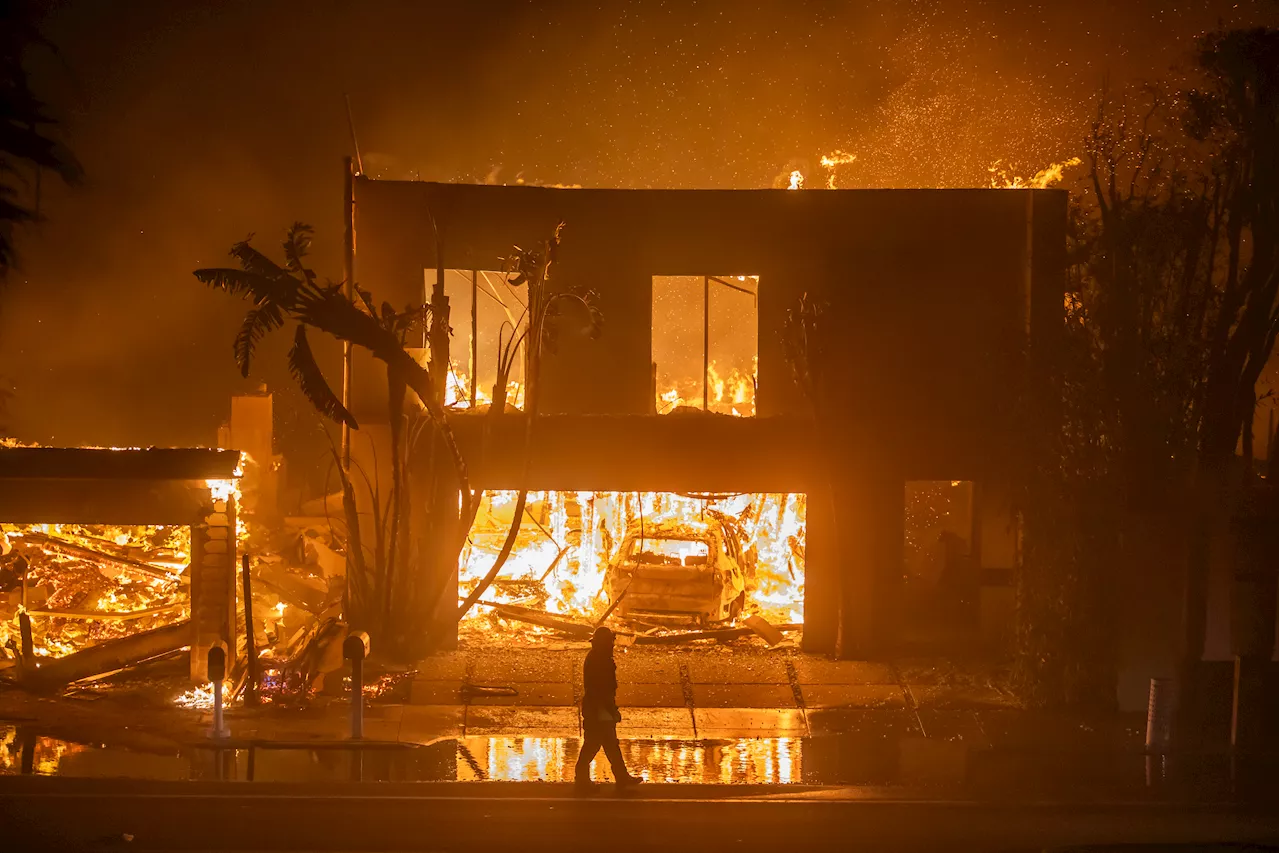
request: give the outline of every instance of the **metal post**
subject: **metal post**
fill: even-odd
[[[354,216],[355,205],[354,194],[354,174],[352,157],[344,157],[344,207],[343,211],[344,231],[343,258],[344,293],[349,300],[354,300],[355,229]],[[351,387],[353,375],[353,350],[350,341],[343,341],[343,369],[342,404],[349,410],[351,406]],[[341,428],[341,442],[342,462],[344,469],[349,470],[351,459],[351,439],[349,426],[344,423]]]
[[[478,307],[477,303],[478,291],[478,271],[473,270],[471,281],[471,346],[470,389],[470,408],[474,411],[477,405],[478,372]]]
[[[209,650],[207,658],[207,666],[210,680],[212,684],[214,697],[212,737],[216,739],[226,738],[229,733],[225,727],[223,713],[223,683],[226,677],[227,653],[227,643],[218,640]]]
[[[343,645],[344,657],[351,661],[351,710],[352,740],[360,740],[363,736],[363,661],[369,652],[369,639],[367,633],[358,631],[348,635]]]
[[[1145,747],[1148,753],[1160,753],[1167,749],[1170,741],[1171,727],[1175,704],[1174,685],[1171,678],[1151,678],[1150,683],[1148,713]]]
[[[18,735],[20,746],[20,753],[21,775],[28,776],[34,774],[34,754],[37,737],[34,732],[28,729],[20,729]]]
[[[214,702],[214,709],[213,728],[215,737],[222,737],[224,729],[223,718],[223,683],[220,679],[213,682]]]
[[[363,737],[363,663],[361,659],[357,658],[352,660],[352,682],[351,686],[352,692],[351,698],[352,714],[352,739],[359,739]]]
[[[704,412],[709,410],[709,277],[704,275],[704,326],[703,349],[703,406]]]
[[[445,278],[446,270],[443,255],[443,237],[440,231],[440,223],[435,221],[435,243],[436,277],[431,296],[431,321],[428,341],[430,353],[430,376],[432,383],[432,390],[438,405],[443,405],[449,367],[449,302],[445,290]]]
[[[253,620],[250,568],[250,559],[247,554],[242,556],[242,580],[246,633],[247,678],[244,696],[245,704],[256,705],[258,701],[258,661],[256,653]]]

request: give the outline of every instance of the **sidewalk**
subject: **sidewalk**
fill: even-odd
[[[990,673],[934,661],[836,661],[785,650],[633,649],[617,654],[623,721],[618,730],[628,762],[649,772],[651,780],[710,785],[1015,786],[1118,784],[1130,790],[1144,787],[1151,771],[1142,753],[1144,721],[1133,715],[1094,720],[1023,711]],[[306,708],[234,706],[227,711],[230,739],[211,739],[211,712],[181,708],[145,692],[122,696],[44,698],[0,690],[0,743],[8,736],[8,771],[0,749],[0,773],[21,771],[21,738],[37,742],[27,748],[34,773],[43,754],[50,772],[99,775],[146,763],[138,754],[177,756],[155,772],[174,778],[312,778],[342,781],[356,764],[377,780],[561,781],[570,779],[580,733],[576,705],[581,693],[581,649],[482,648],[430,657],[394,690],[395,701],[375,700],[365,707],[363,742],[352,750],[349,701],[343,696],[319,696]],[[208,752],[239,751],[230,767],[214,766]],[[248,751],[257,751],[256,767],[250,771]]]

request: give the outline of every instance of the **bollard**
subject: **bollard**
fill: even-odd
[[[352,739],[361,739],[363,735],[363,662],[369,652],[369,638],[366,632],[358,631],[348,635],[343,646],[344,657],[351,662],[351,675]]]
[[[208,675],[213,686],[214,702],[214,712],[212,738],[225,738],[229,736],[223,720],[223,684],[226,676],[227,646],[225,642],[219,641],[212,645],[208,652],[207,663]]]
[[[1174,708],[1174,684],[1171,678],[1152,678],[1150,682],[1148,716],[1145,747],[1148,753],[1163,753],[1169,746]]]

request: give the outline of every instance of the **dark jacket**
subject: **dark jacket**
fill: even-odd
[[[584,693],[582,703],[583,717],[588,720],[593,720],[596,712],[601,709],[612,711],[617,717],[616,691],[617,687],[616,667],[611,650],[593,648],[588,652],[584,664],[583,673]]]

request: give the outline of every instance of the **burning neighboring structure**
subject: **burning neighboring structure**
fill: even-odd
[[[239,451],[206,449],[70,448],[0,446],[0,543],[4,553],[0,567],[0,640],[25,671],[25,680],[55,686],[140,660],[190,647],[192,678],[203,680],[204,655],[213,642],[236,643],[237,551],[236,497],[241,457]]]
[[[662,621],[618,601],[624,588],[607,576],[641,517],[653,519],[661,538],[692,542],[708,517],[723,517],[739,559],[755,548],[756,577],[742,580],[743,599],[733,612],[698,613],[697,620],[733,623],[740,613],[764,613],[780,623],[804,622],[803,647],[831,651],[842,631],[847,655],[891,646],[899,635],[904,571],[904,488],[909,480],[977,482],[966,560],[980,572],[1017,559],[1000,539],[1014,540],[1007,495],[1018,408],[1025,404],[1061,328],[1067,194],[1054,190],[766,191],[593,190],[376,181],[354,176],[350,185],[355,279],[386,301],[451,311],[450,380],[441,394],[472,485],[486,494],[459,565],[423,557],[413,570],[466,598],[502,548],[503,509],[512,490],[534,489],[507,566],[463,632],[572,615],[588,623],[618,610],[632,618]],[[510,341],[520,325],[520,296],[492,274],[512,247],[534,245],[565,222],[556,280],[594,291],[605,324],[597,339],[563,332],[541,360],[539,413],[530,424],[515,408],[497,420],[481,417],[494,342]],[[784,339],[788,315],[804,296],[823,305],[824,321],[836,330],[817,358],[827,378],[819,418],[794,375]],[[374,449],[387,441],[385,375],[357,350],[347,401]],[[672,343],[656,294],[680,277],[702,288],[681,314],[700,316],[699,332]],[[635,559],[698,583],[709,555],[663,546],[632,551]],[[786,531],[751,524],[779,506],[795,514]],[[452,625],[453,600],[446,595],[423,625]],[[734,379],[725,383],[716,346],[733,353]],[[429,471],[412,469],[418,496],[430,491]],[[719,315],[713,296],[744,297]],[[371,470],[391,455],[384,450],[361,459]],[[663,360],[694,366],[663,372]],[[767,592],[761,568],[778,589]],[[424,539],[416,553],[434,553]]]

